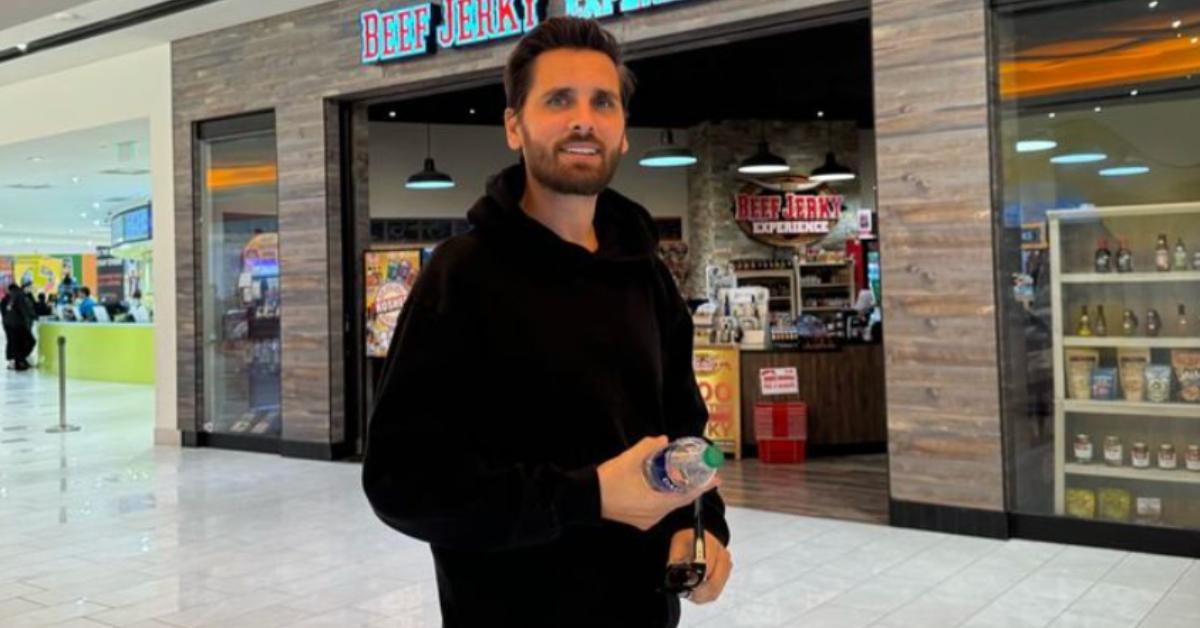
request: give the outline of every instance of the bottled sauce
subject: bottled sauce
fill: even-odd
[[[1092,330],[1095,336],[1100,336],[1102,337],[1107,335],[1107,325],[1102,304],[1098,305],[1096,318],[1092,326]]]
[[[1112,255],[1108,247],[1107,240],[1103,237],[1099,239],[1097,248],[1094,259],[1094,270],[1098,273],[1107,273],[1111,271]]]
[[[1158,313],[1155,309],[1150,309],[1147,313],[1146,324],[1147,322],[1146,332],[1148,336],[1157,337],[1161,329],[1161,319]]]
[[[1134,313],[1130,310],[1126,309],[1123,314],[1122,325],[1122,329],[1125,336],[1132,336],[1136,333],[1138,326],[1138,320]]]
[[[1092,335],[1092,328],[1086,305],[1084,305],[1081,310],[1081,314],[1078,322],[1077,331],[1077,335],[1085,337]]]
[[[1173,270],[1179,271],[1188,270],[1188,256],[1187,251],[1181,238],[1178,238],[1173,253]]]
[[[1155,262],[1157,271],[1169,271],[1171,268],[1171,253],[1168,244],[1166,234],[1160,234],[1157,239],[1155,254]]]
[[[1081,464],[1087,464],[1091,462],[1093,458],[1093,446],[1090,437],[1086,434],[1078,434],[1075,439],[1074,446],[1074,453],[1076,461]]]
[[[1178,304],[1178,316],[1176,326],[1176,334],[1179,336],[1185,336],[1189,335],[1190,325],[1185,310],[1184,304]]]
[[[1123,447],[1119,438],[1115,436],[1107,436],[1104,445],[1104,455],[1106,464],[1113,466],[1121,466],[1123,463]]]
[[[1121,237],[1119,247],[1116,256],[1116,268],[1117,272],[1124,273],[1133,272],[1133,261],[1132,254],[1127,245],[1127,240]]]
[[[706,484],[724,463],[724,455],[718,448],[699,437],[685,437],[674,441],[648,457],[644,464],[644,476],[649,486],[657,491],[683,493]]]

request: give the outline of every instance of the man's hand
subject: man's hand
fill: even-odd
[[[706,570],[704,582],[685,598],[696,604],[704,604],[714,601],[721,595],[733,568],[731,554],[715,536],[705,530],[706,554]],[[669,563],[689,562],[692,558],[693,541],[695,537],[692,528],[676,532],[672,537],[669,553]]]
[[[602,518],[627,524],[644,531],[649,530],[668,514],[693,502],[705,492],[720,485],[717,475],[706,485],[685,493],[666,493],[656,491],[649,486],[644,477],[643,470],[645,460],[656,451],[667,445],[669,441],[664,435],[652,438],[645,438],[624,452],[600,465],[597,470],[600,485]]]

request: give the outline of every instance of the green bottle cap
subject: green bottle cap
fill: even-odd
[[[717,447],[713,445],[709,445],[705,450],[703,456],[704,463],[711,468],[718,469],[724,464],[725,460],[724,453]]]

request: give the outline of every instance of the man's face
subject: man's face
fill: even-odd
[[[506,110],[505,121],[507,141],[510,148],[522,151],[528,172],[541,185],[557,193],[590,196],[598,194],[611,182],[622,155],[629,150],[625,130],[625,114],[620,93],[620,80],[617,68],[607,55],[593,50],[557,49],[539,55],[533,65],[533,75],[527,100],[521,111]]]

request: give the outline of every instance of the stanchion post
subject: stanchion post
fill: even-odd
[[[59,424],[46,429],[46,433],[59,433],[76,432],[82,429],[78,426],[67,424],[66,399],[66,338],[62,336],[57,337],[58,361],[59,405]]]

